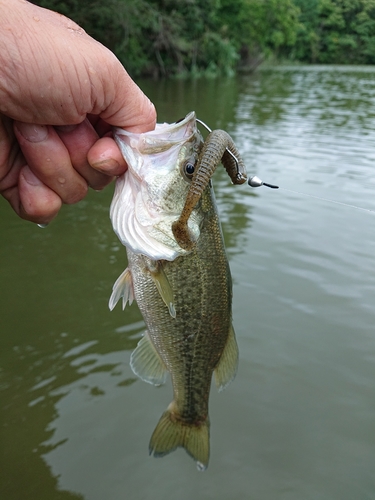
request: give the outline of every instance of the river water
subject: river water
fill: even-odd
[[[283,67],[276,70],[262,70],[252,75],[219,81],[139,82],[158,108],[159,121],[173,122],[193,110],[212,128],[225,128],[233,137],[251,174],[282,187],[278,190],[230,185],[225,172],[217,171],[214,182],[234,284],[234,323],[240,350],[240,368],[236,379],[222,394],[212,390],[210,404],[211,430],[211,457],[208,471],[199,473],[190,457],[180,449],[160,460],[148,457],[148,442],[157,421],[171,399],[171,384],[157,389],[136,379],[129,367],[129,357],[145,326],[136,305],[109,312],[107,305],[113,283],[126,266],[125,253],[113,232],[107,215],[113,188],[93,194],[76,206],[66,207],[46,230],[16,218],[3,200],[0,204],[0,321],[0,499],[5,500],[123,500],[192,500],[354,500],[375,499],[375,69],[359,67]]]

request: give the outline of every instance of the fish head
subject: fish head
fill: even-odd
[[[181,214],[191,181],[192,175],[203,140],[196,126],[195,112],[191,112],[181,121],[171,124],[157,124],[155,130],[139,134],[131,133],[119,128],[114,129],[114,137],[128,166],[128,170],[117,179],[110,211],[110,217],[114,229],[121,242],[135,253],[145,255],[154,260],[172,260],[187,253],[176,241],[172,231],[172,224]],[[198,204],[189,220],[189,228],[198,240],[203,215]]]

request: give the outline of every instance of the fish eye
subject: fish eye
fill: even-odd
[[[187,177],[190,178],[193,176],[195,169],[195,165],[191,162],[190,161],[186,163],[184,167],[184,170]]]

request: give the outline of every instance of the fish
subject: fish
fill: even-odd
[[[135,300],[144,319],[147,329],[131,355],[130,365],[134,373],[144,381],[156,385],[163,385],[169,372],[172,381],[173,400],[162,415],[150,439],[149,453],[161,458],[181,446],[195,461],[199,471],[207,469],[210,454],[209,433],[209,394],[213,376],[220,392],[235,378],[238,364],[238,348],[232,323],[232,281],[211,180],[212,175],[221,158],[234,184],[246,181],[245,167],[229,135],[222,131],[204,141],[197,127],[195,112],[191,112],[183,120],[170,124],[157,124],[155,130],[140,135],[118,128],[114,129],[114,137],[128,166],[128,170],[116,180],[115,190],[110,209],[110,217],[114,230],[127,252],[128,266],[114,284],[109,303],[111,311],[121,299],[123,308]]]

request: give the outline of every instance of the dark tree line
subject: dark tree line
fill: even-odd
[[[88,33],[114,51],[132,76],[208,75],[231,74],[236,71],[249,71],[269,57],[312,63],[375,64],[375,0],[85,0],[33,0],[36,4],[58,11],[73,19],[85,29]]]

